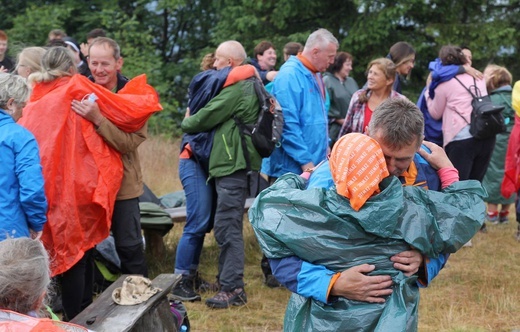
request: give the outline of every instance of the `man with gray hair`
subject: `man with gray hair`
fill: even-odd
[[[244,203],[247,195],[249,171],[259,171],[262,159],[250,141],[244,138],[239,124],[252,124],[256,121],[260,107],[254,88],[254,81],[245,78],[254,77],[256,72],[253,66],[236,66],[243,62],[246,56],[243,46],[235,41],[228,41],[221,44],[216,50],[214,67],[219,70],[227,66],[234,67],[228,76],[220,93],[194,114],[184,119],[181,125],[183,132],[194,133],[208,131],[215,128],[215,132],[209,160],[209,180],[214,179],[217,198],[214,220],[214,235],[220,250],[218,265],[218,279],[221,289],[215,296],[206,300],[206,304],[212,308],[225,308],[244,305],[247,301],[243,280],[245,255],[242,230],[243,224]]]
[[[273,83],[272,93],[281,105],[285,121],[281,140],[282,144],[275,149],[269,158],[264,159],[261,171],[269,177],[269,182],[273,183],[279,176],[289,172],[298,174],[313,167],[325,159],[328,151],[328,140],[327,111],[325,107],[326,89],[321,75],[334,60],[339,44],[336,38],[327,29],[319,29],[309,35],[302,53],[294,57],[289,58],[280,69]],[[279,283],[273,277],[267,261],[264,255],[261,264],[266,284],[270,287],[278,287]]]
[[[72,104],[72,109],[81,116],[94,124],[96,133],[103,137],[107,144],[119,152],[123,163],[124,172],[120,188],[117,195],[113,213],[111,229],[115,242],[116,250],[121,261],[121,270],[123,274],[138,274],[147,277],[148,269],[143,247],[140,218],[139,197],[144,191],[138,148],[147,138],[147,124],[136,131],[128,133],[118,127],[102,114],[96,102],[74,100]],[[123,63],[119,46],[116,41],[105,37],[99,37],[94,40],[89,49],[89,68],[92,74],[90,79],[96,83],[113,92],[117,93],[130,81],[120,73]]]

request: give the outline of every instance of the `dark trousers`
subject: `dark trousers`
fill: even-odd
[[[115,242],[116,250],[121,262],[121,272],[124,274],[138,274],[147,277],[148,271],[144,252],[142,235],[141,231],[139,203],[138,198],[124,200],[116,200],[114,208],[111,229]]]
[[[445,148],[446,153],[448,157],[458,171],[460,180],[466,180],[470,179],[482,181],[488,167],[495,144],[495,137],[494,137],[482,140],[477,140],[473,138],[449,142]]]
[[[243,279],[245,255],[244,251],[243,232],[243,221],[244,205],[247,194],[247,174],[245,170],[240,170],[230,175],[222,177],[216,178],[215,184],[217,195],[217,203],[214,221],[214,234],[220,250],[218,265],[218,278],[223,291],[229,292],[237,288],[244,288],[244,283]]]
[[[57,277],[61,289],[61,293],[63,310],[65,315],[64,320],[69,321],[81,312],[85,308],[92,303],[93,287],[93,263],[94,265],[92,254],[93,249],[89,249],[84,255],[72,268]]]

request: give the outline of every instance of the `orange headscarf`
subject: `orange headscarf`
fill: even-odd
[[[337,193],[349,199],[352,207],[357,212],[372,195],[379,193],[379,182],[389,175],[383,153],[378,143],[373,139],[366,135],[359,133],[350,133],[340,138],[334,146],[329,160],[332,176],[336,185]]]

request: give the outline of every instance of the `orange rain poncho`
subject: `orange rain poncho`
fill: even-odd
[[[13,331],[20,332],[88,332],[88,329],[75,324],[52,320],[45,318],[37,318],[20,314],[19,313],[7,310],[0,310],[0,332],[9,332]]]
[[[142,127],[153,113],[162,109],[156,92],[146,81],[146,76],[142,75],[130,80],[122,90],[115,94],[79,75],[71,77],[63,77],[47,83],[37,83],[34,87],[30,100],[24,110],[24,115],[19,123],[33,133],[39,145],[45,183],[45,190],[49,205],[47,215],[48,221],[44,227],[42,240],[51,257],[51,270],[53,276],[63,273],[69,269],[82,258],[85,251],[93,247],[109,235],[114,202],[121,182],[123,171],[120,154],[106,144],[101,136],[97,134],[93,124],[75,113],[71,108],[72,99],[81,100],[87,95],[94,92],[99,98],[97,102],[103,115],[125,132],[133,132]]]

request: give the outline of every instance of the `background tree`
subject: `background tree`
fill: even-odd
[[[360,84],[364,84],[366,66],[373,58],[386,56],[391,45],[398,41],[406,41],[412,44],[417,52],[415,68],[403,91],[413,102],[426,82],[428,62],[436,58],[441,46],[447,44],[467,45],[473,50],[473,65],[480,70],[491,62],[506,66],[516,77],[520,77],[520,65],[517,60],[520,25],[517,19],[520,9],[519,0],[456,0],[449,2],[441,0],[372,1],[366,0],[324,1],[296,0],[266,0],[260,1],[238,0],[136,0],[132,1],[112,0],[24,0],[16,1],[0,0],[2,29],[6,30],[10,38],[10,53],[14,56],[21,47],[45,44],[50,29],[61,28],[80,42],[85,41],[86,33],[95,28],[103,28],[120,43],[125,61],[122,73],[130,77],[144,72],[160,95],[164,110],[153,117],[149,124],[152,131],[179,136],[178,125],[182,118],[187,104],[187,87],[191,79],[199,70],[200,61],[204,54],[214,51],[220,42],[231,39],[241,41],[250,56],[255,45],[263,39],[274,43],[278,51],[278,65],[282,63],[282,48],[289,40],[304,43],[309,33],[320,27],[329,29],[340,41],[340,50],[351,52],[355,59],[352,75]]]

